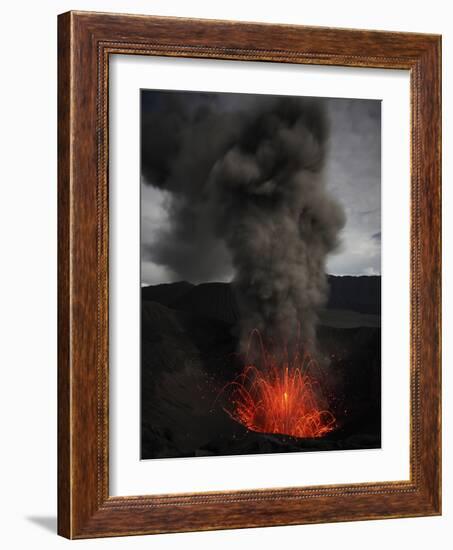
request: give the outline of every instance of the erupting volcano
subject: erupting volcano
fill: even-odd
[[[228,403],[223,409],[233,419],[252,431],[257,432],[287,435],[300,438],[321,438],[336,428],[336,420],[333,414],[326,406],[325,399],[319,382],[312,373],[316,363],[308,354],[301,351],[299,346],[292,356],[286,351],[282,360],[266,349],[259,333],[256,329],[250,337],[249,351],[254,339],[258,341],[260,353],[259,367],[249,361],[249,352],[243,372],[224,388],[227,394]]]
[[[372,122],[368,113],[380,113],[380,103],[307,97],[142,90],[141,149],[142,306],[141,329],[141,458],[167,458],[376,448],[380,447],[380,277],[357,276],[362,272],[377,271],[380,255],[379,188],[370,202],[365,192],[367,171],[361,164],[371,139],[360,139],[360,121],[350,118],[351,109],[359,109],[366,128],[377,128],[373,138],[380,152],[380,115]],[[380,159],[378,151],[369,172],[379,174]],[[348,180],[357,167],[357,188]],[[331,254],[339,252],[339,260],[330,265]],[[350,273],[354,276],[330,276],[332,265],[334,274]]]

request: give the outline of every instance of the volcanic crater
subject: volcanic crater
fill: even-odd
[[[336,422],[319,437],[297,437],[282,433],[267,433],[250,429],[228,413],[232,404],[226,402],[232,394],[223,390],[242,374],[245,359],[237,353],[238,345],[237,327],[239,313],[231,283],[203,283],[196,286],[186,281],[142,287],[141,414],[141,459],[308,451],[319,451],[381,448],[381,375],[380,276],[329,276],[329,298],[325,309],[320,312],[316,333],[321,365],[316,374],[329,412]]]

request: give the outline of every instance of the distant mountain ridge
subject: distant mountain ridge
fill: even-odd
[[[380,315],[381,311],[381,276],[336,276],[328,275],[329,291],[329,296],[327,305],[327,309],[339,309],[355,311],[360,313],[375,314]]]
[[[231,284],[227,283],[212,282],[195,285],[186,281],[142,287],[142,300],[156,302],[172,309],[189,312],[209,318],[219,319],[230,324],[235,324],[239,316],[238,307]],[[381,315],[381,276],[328,276],[329,295],[326,307],[329,310],[347,310],[365,314]]]

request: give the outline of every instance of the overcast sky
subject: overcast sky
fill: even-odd
[[[346,214],[346,224],[341,233],[341,247],[327,258],[327,273],[338,275],[363,275],[380,274],[381,214],[381,102],[374,100],[350,99],[329,99],[322,99],[326,104],[330,127],[329,145],[325,168],[325,175],[328,190],[342,205]],[[142,173],[141,190],[141,206],[142,284],[156,284],[180,279],[153,256],[153,242],[171,222],[168,206],[171,202],[171,195],[155,187]],[[165,94],[182,95],[194,105],[203,100],[203,94],[182,92],[159,92],[148,90],[142,92],[142,117],[159,109],[159,103]],[[226,249],[220,245],[215,245],[218,249],[209,254],[217,263],[218,269],[212,277],[196,276],[196,265],[192,283],[207,279],[229,281],[233,273]],[[247,105],[257,101],[257,96],[242,94],[215,94],[216,107],[221,111],[232,112],[245,109]],[[155,147],[156,152],[159,146],[158,140]]]

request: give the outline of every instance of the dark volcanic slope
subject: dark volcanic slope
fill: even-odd
[[[167,306],[171,305],[176,300],[192,289],[194,285],[186,281],[178,282],[166,284],[161,284],[142,287],[141,292],[143,301],[153,301],[161,304]]]
[[[231,285],[227,283],[205,283],[193,287],[188,291],[180,296],[171,303],[171,307],[178,310],[187,311],[210,318],[218,319],[230,324],[235,324],[238,319],[238,308]]]
[[[242,368],[242,362],[236,352],[235,327],[238,311],[231,285],[224,283],[208,283],[195,285],[185,282],[142,287],[142,365],[141,388],[142,458],[154,458],[320,450],[373,448],[380,447],[380,277],[330,277],[331,294],[328,309],[321,312],[318,333],[319,348],[326,360],[324,380],[330,407],[338,420],[338,428],[326,437],[314,440],[293,438],[286,436],[253,433],[233,421],[223,410],[222,389],[238,375]]]
[[[181,282],[144,287],[142,289],[142,300],[156,302],[169,307],[174,310],[189,312],[193,314],[212,319],[217,319],[232,324],[236,323],[238,319],[238,310],[237,303],[234,296],[232,286],[228,283],[222,283],[216,282],[193,285],[185,281]]]
[[[142,302],[142,351],[141,394],[142,458],[178,456],[194,456],[205,453],[200,450],[217,438],[219,432],[231,434],[236,429],[229,417],[217,408],[213,415],[213,406],[221,389],[228,379],[235,347],[235,343],[230,334],[230,326],[223,322],[168,308],[155,302]]]

